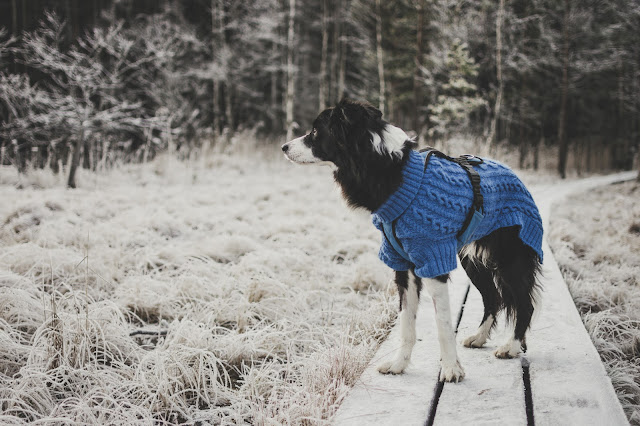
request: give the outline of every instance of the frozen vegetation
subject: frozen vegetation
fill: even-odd
[[[80,169],[77,190],[64,189],[64,175],[55,175],[45,168],[18,175],[14,168],[0,168],[0,423],[161,424],[202,421],[206,424],[326,424],[361,373],[395,320],[397,304],[390,271],[376,258],[380,237],[367,213],[347,209],[326,167],[291,166],[273,150],[240,155],[218,155],[205,160],[178,161],[165,155],[145,165],[122,165],[111,170],[90,174]],[[617,245],[612,249],[590,247],[588,234],[576,232],[586,250],[600,250],[596,270],[617,262],[611,271],[618,285],[607,290],[591,284],[587,292],[574,294],[607,365],[624,365],[624,369],[610,370],[615,384],[628,388],[627,408],[635,402],[632,353],[637,353],[637,329],[639,297],[627,290],[637,285],[638,262],[630,250]],[[610,221],[624,224],[620,231],[638,252],[638,235],[627,231],[638,214],[636,209],[612,208]],[[572,232],[572,222],[561,228],[559,256],[571,256]],[[551,177],[527,174],[526,183],[549,183]],[[613,353],[627,353],[629,357],[613,361]],[[607,236],[611,243],[618,241],[617,233]]]
[[[640,425],[640,185],[636,182],[627,182],[597,189],[571,198],[556,206],[551,217],[550,243],[586,327],[598,351],[630,422],[634,425]]]
[[[377,258],[378,235],[367,214],[346,209],[326,167],[296,167],[280,159],[264,162],[258,155],[244,158],[235,157],[185,164],[165,157],[145,166],[128,166],[100,175],[80,174],[80,188],[71,191],[45,170],[18,178],[13,168],[2,169],[0,191],[0,384],[1,424],[16,424],[34,421],[106,424],[167,423],[202,420],[225,424],[315,424],[331,416],[350,386],[356,380],[393,322],[397,302],[389,293],[390,272]]]

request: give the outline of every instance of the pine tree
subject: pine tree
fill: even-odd
[[[442,138],[454,131],[458,131],[468,128],[469,115],[475,110],[484,105],[484,101],[478,96],[475,82],[478,72],[478,67],[469,55],[468,46],[458,39],[453,42],[447,55],[442,74],[445,78],[444,82],[438,90],[436,101],[429,108],[430,112],[429,117],[432,126],[429,129],[429,136],[433,138]]]

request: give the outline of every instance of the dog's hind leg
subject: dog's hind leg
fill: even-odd
[[[454,329],[452,323],[447,283],[448,279],[448,275],[444,275],[433,279],[425,279],[426,287],[432,298],[434,305],[441,356],[441,365],[440,380],[451,382],[453,381],[458,382],[464,377],[464,371],[457,357],[456,343]]]
[[[513,333],[505,344],[496,349],[495,356],[499,358],[512,358],[518,355],[525,343],[525,335],[530,325],[534,309],[535,296],[537,288],[537,276],[541,268],[537,254],[520,240],[516,228],[508,228],[503,230],[503,242],[509,242],[501,245],[502,249],[495,248],[495,254],[494,258],[497,265],[496,283],[500,287],[503,303],[507,316],[514,329]]]
[[[461,258],[461,263],[466,272],[468,277],[479,291],[482,297],[484,306],[484,314],[481,322],[475,334],[469,336],[463,341],[463,345],[467,347],[478,348],[482,347],[486,342],[495,324],[496,316],[500,302],[500,297],[494,283],[494,275],[487,263],[489,261],[486,255],[484,259],[476,253],[477,248],[474,243],[465,253]]]
[[[397,286],[400,300],[400,310],[399,319],[402,345],[397,352],[394,359],[378,366],[378,371],[384,374],[401,374],[410,362],[411,354],[416,341],[416,334],[415,325],[421,287],[422,285],[420,279],[416,276],[414,280],[409,280],[408,271],[396,271],[395,281]]]

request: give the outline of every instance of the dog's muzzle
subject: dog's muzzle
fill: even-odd
[[[305,144],[305,138],[309,135],[305,135],[285,143],[281,148],[286,158],[293,162],[300,164],[305,164],[316,163],[322,161],[313,155],[312,149]]]

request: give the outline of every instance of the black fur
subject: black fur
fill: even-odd
[[[408,289],[408,284],[409,276],[408,271],[395,271],[395,282],[397,286],[399,297],[399,311],[402,311],[403,307],[404,294]],[[422,289],[422,281],[420,277],[416,275],[412,272],[417,291],[418,299]],[[449,275],[444,275],[437,278],[443,283],[447,281]]]
[[[384,129],[388,123],[383,120],[381,112],[371,105],[343,99],[336,107],[323,111],[313,123],[313,130],[305,138],[304,142],[312,151],[314,156],[324,161],[329,161],[338,166],[333,176],[341,188],[344,197],[350,206],[365,208],[370,211],[376,210],[402,184],[402,169],[408,157],[408,152],[416,145],[408,139],[403,149],[402,157],[381,154],[374,149],[371,131],[381,136]]]
[[[401,156],[374,149],[372,131],[382,137],[388,123],[383,120],[381,112],[370,104],[343,99],[336,107],[325,110],[314,121],[312,131],[304,139],[304,143],[317,159],[332,162],[336,167],[334,178],[341,188],[344,197],[350,206],[364,208],[372,212],[378,209],[383,203],[402,184],[402,169],[408,157],[408,152],[416,146],[411,140],[405,140]],[[471,280],[481,293],[485,308],[483,323],[491,314],[494,318],[500,310],[505,309],[509,319],[515,320],[515,337],[523,343],[533,314],[536,277],[540,270],[537,254],[519,239],[517,228],[503,228],[479,240],[472,246],[476,251],[463,248],[461,262]],[[396,271],[396,281],[400,297],[400,310],[402,306],[403,296],[408,287],[408,272]],[[448,274],[435,278],[444,284],[448,279]],[[418,293],[422,285],[419,277],[415,277]],[[288,143],[282,148],[287,153]],[[486,253],[484,258],[478,254]],[[479,259],[487,259],[484,263]]]
[[[523,342],[534,311],[535,295],[538,286],[536,277],[540,272],[541,266],[534,250],[520,240],[517,227],[499,229],[475,242],[475,253],[486,253],[486,258],[482,258],[473,254],[462,256],[461,263],[470,279],[482,295],[484,306],[483,323],[491,314],[495,318],[498,312],[504,308],[509,320],[515,321],[515,338]]]
[[[408,289],[408,271],[395,271],[395,283],[396,283],[399,296],[399,311],[402,311],[403,307],[404,294]]]

